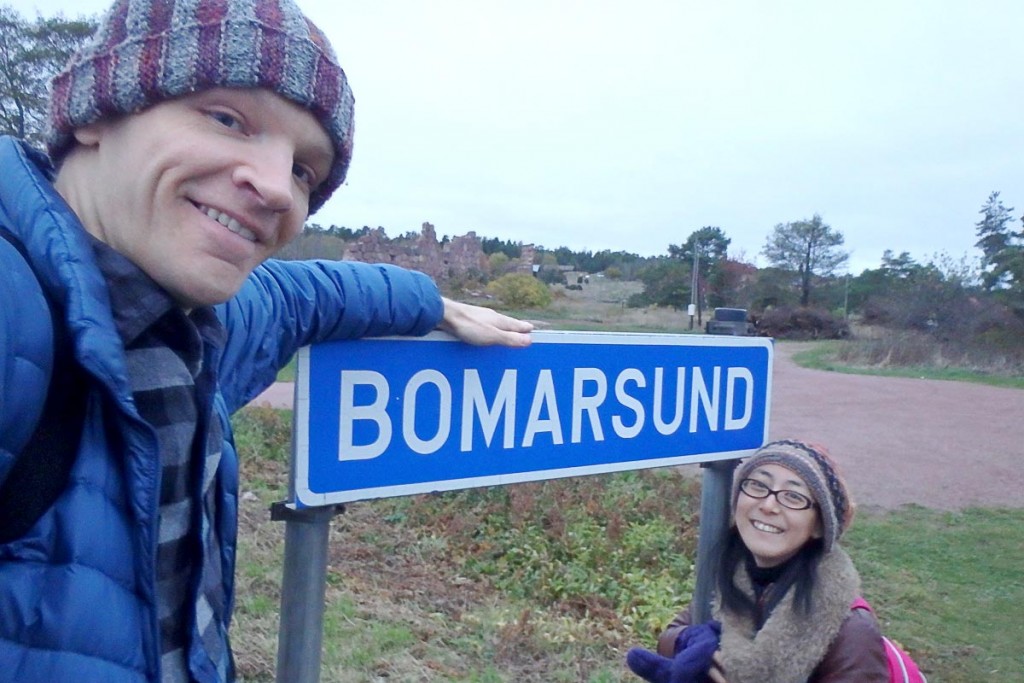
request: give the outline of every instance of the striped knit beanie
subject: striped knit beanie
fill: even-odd
[[[47,147],[55,164],[70,150],[73,130],[108,116],[136,113],[159,102],[216,87],[265,88],[309,110],[325,129],[334,144],[335,156],[332,171],[310,199],[310,214],[318,210],[344,180],[352,154],[354,99],[344,74],[327,39],[292,0],[116,0],[90,41],[84,45],[52,82]]]
[[[753,472],[755,468],[768,464],[776,464],[791,470],[800,476],[807,485],[818,507],[823,527],[823,540],[825,551],[829,551],[851,523],[854,513],[853,505],[844,480],[825,447],[792,440],[782,440],[766,444],[759,449],[737,469],[732,496],[732,505],[735,510],[739,494],[739,483]]]

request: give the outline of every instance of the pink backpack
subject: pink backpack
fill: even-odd
[[[890,675],[890,683],[927,683],[927,680],[909,654],[883,635],[882,639],[886,654]],[[851,605],[851,609],[863,609],[873,614],[872,608],[863,597],[858,597]]]

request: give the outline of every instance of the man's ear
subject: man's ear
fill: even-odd
[[[98,121],[76,128],[73,132],[73,136],[78,144],[84,146],[94,146],[98,145],[107,126],[106,121]]]

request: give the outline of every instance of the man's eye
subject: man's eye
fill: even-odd
[[[221,111],[212,111],[209,115],[216,121],[228,128],[239,130],[242,128],[242,124],[239,118],[229,112]]]
[[[300,164],[294,164],[292,171],[294,176],[301,182],[311,188],[315,187],[317,183],[316,174],[307,166]]]

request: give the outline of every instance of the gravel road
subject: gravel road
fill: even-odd
[[[790,436],[827,444],[846,475],[859,507],[892,509],[908,503],[948,511],[975,506],[1024,507],[1024,440],[1021,427],[1024,414],[1024,391],[961,382],[854,375],[804,369],[792,362],[792,354],[804,347],[798,344],[776,344],[770,435],[772,439]]]

